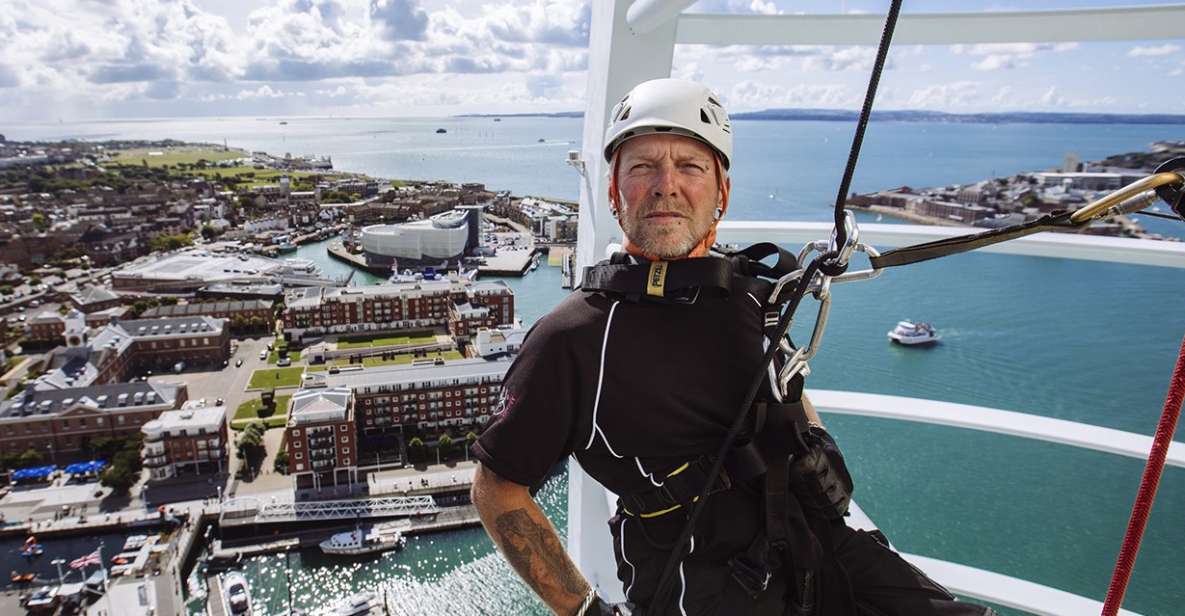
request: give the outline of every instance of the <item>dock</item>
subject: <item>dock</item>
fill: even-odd
[[[229,616],[229,612],[224,603],[224,595],[222,587],[220,575],[212,575],[207,578],[207,616]]]

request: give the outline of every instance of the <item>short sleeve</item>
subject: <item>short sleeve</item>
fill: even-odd
[[[528,487],[538,487],[554,465],[571,453],[571,439],[578,395],[575,374],[577,370],[570,338],[545,318],[529,331],[516,358],[508,369],[493,416],[471,450],[473,456],[500,477]]]

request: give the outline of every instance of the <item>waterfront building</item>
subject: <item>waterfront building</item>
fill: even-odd
[[[315,286],[288,292],[283,318],[286,338],[296,343],[309,336],[423,329],[449,329],[461,336],[469,336],[479,326],[490,327],[512,324],[514,317],[514,292],[502,281],[472,282],[456,276],[434,280],[419,280],[361,287],[324,288]]]
[[[297,392],[290,400],[284,440],[288,454],[288,471],[297,489],[317,488],[356,483],[358,454],[354,416],[356,403],[353,393],[349,387],[334,387],[327,389],[305,389]]]
[[[205,316],[152,319],[117,320],[92,333],[79,312],[73,312],[63,320],[62,338],[66,346],[51,352],[46,372],[34,381],[30,387],[37,389],[62,389],[123,381],[146,370],[163,371],[175,368],[179,362],[184,362],[184,367],[201,366],[220,367],[229,356],[230,336],[224,320]]]
[[[360,241],[368,266],[404,269],[426,266],[455,266],[470,251],[480,245],[480,234],[482,219],[482,206],[460,206],[452,210],[434,215],[426,219],[397,224],[382,224],[363,227],[360,233]]]
[[[29,389],[0,404],[0,454],[19,453],[32,449],[40,451],[46,460],[59,464],[66,460],[58,456],[74,457],[86,452],[90,443],[100,436],[120,437],[139,432],[143,426],[164,412],[179,408],[188,398],[185,383],[132,382],[56,389]]]
[[[316,267],[307,260],[293,259],[275,259],[249,254],[217,254],[207,250],[192,249],[152,259],[143,259],[112,273],[112,287],[117,290],[126,290],[179,293],[196,291],[201,288],[222,283],[257,284],[264,283],[301,285],[323,283],[336,285],[335,281],[321,279]]]
[[[341,370],[335,374],[313,373],[314,379],[306,387],[321,385],[331,389],[347,389],[355,396],[357,424],[363,438],[413,429],[424,430],[452,427],[478,428],[486,422],[495,409],[510,360],[477,358],[451,361],[429,361],[417,364],[384,366],[355,371]]]
[[[178,410],[165,411],[141,427],[144,444],[141,454],[143,464],[149,471],[151,480],[163,480],[186,474],[197,474],[213,472],[221,473],[226,466],[228,446],[227,410],[225,406],[207,406],[197,401],[188,401]]]

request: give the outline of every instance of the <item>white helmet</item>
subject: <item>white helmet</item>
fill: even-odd
[[[638,84],[614,107],[604,140],[606,161],[610,161],[615,150],[624,142],[640,135],[665,132],[679,134],[696,139],[712,147],[721,156],[724,169],[729,169],[732,150],[731,126],[727,113],[713,92],[701,84],[686,80],[666,78],[651,80]]]

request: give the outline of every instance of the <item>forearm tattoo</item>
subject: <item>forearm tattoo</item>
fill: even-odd
[[[526,509],[517,509],[500,514],[494,521],[506,559],[522,578],[538,592],[547,587],[557,587],[571,595],[584,595],[588,590],[587,584],[568,558],[554,531],[546,524],[540,524],[531,518]]]

